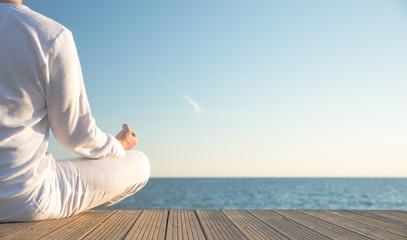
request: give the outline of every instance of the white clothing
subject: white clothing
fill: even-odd
[[[144,154],[136,151],[129,156],[114,136],[102,132],[96,125],[91,113],[82,77],[81,69],[74,41],[71,32],[66,28],[52,20],[31,10],[26,6],[18,4],[0,3],[0,222],[11,218],[19,211],[6,209],[19,201],[40,204],[45,201],[56,201],[53,206],[48,206],[41,210],[51,212],[58,217],[68,216],[112,200],[105,199],[91,203],[77,203],[69,195],[86,194],[85,191],[93,188],[86,181],[94,181],[95,186],[99,186],[104,195],[113,198],[118,197],[103,192],[103,184],[110,183],[112,177],[120,177],[120,165],[133,161],[133,167],[137,167],[137,161],[143,169],[133,170],[142,174],[132,178],[132,182],[123,183],[119,186],[108,185],[112,188],[130,188],[129,183],[139,189],[145,184],[149,175],[148,161]],[[50,128],[60,144],[84,158],[56,161],[47,151]],[[130,176],[123,176],[123,179],[131,180]],[[109,176],[108,171],[115,172]],[[77,201],[88,201],[84,198]],[[39,219],[35,215],[31,219]],[[22,220],[32,220],[26,217]],[[99,159],[92,160],[86,158]]]
[[[68,217],[92,208],[109,206],[135,193],[145,186],[148,180],[150,172],[150,168],[148,159],[142,152],[135,150],[126,151],[126,157],[92,160],[85,158],[56,159],[47,172],[47,180],[39,187],[32,190],[32,192],[7,200],[0,200],[0,222],[10,222],[40,220]]]

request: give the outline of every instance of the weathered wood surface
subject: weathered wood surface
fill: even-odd
[[[114,211],[98,210],[92,210],[70,218],[35,222],[17,223],[0,223],[0,239],[112,239],[140,239],[144,240],[153,239],[169,239],[173,240],[184,239],[191,239],[195,240],[208,239],[307,239],[313,240],[322,239],[360,239],[367,240],[378,239],[407,240],[407,211],[333,211],[311,210],[304,211],[296,210],[160,210],[118,210]]]

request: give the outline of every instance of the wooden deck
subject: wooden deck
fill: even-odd
[[[141,239],[145,240],[152,239],[191,239],[195,240],[206,239],[308,239],[312,240],[341,239],[366,239],[407,240],[407,211],[310,211],[288,210],[255,210],[251,211],[241,210],[121,210],[114,211],[94,210],[70,218],[37,222],[15,223],[6,223],[0,224],[0,239],[70,239]]]

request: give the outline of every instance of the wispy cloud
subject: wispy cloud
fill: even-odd
[[[154,75],[165,83],[168,87],[170,89],[176,94],[182,96],[188,103],[192,105],[193,109],[193,112],[198,115],[202,114],[203,112],[203,111],[199,104],[189,96],[186,94],[181,93],[178,89],[177,89],[163,76],[158,72],[154,72]]]
[[[183,96],[184,98],[185,99],[192,105],[193,109],[193,111],[197,114],[201,114],[203,112],[202,109],[196,101],[191,98],[187,95],[184,94]]]
[[[170,82],[158,72],[154,72],[154,75],[164,82],[167,86],[168,87],[173,91],[178,94],[180,94]]]

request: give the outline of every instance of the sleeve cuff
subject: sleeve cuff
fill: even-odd
[[[119,141],[114,137],[112,136],[115,146],[116,144],[115,150],[116,148],[116,154],[115,152],[114,157],[120,158],[121,157],[125,157],[126,153],[125,149],[123,147]]]

